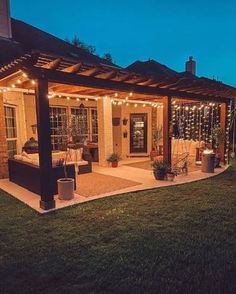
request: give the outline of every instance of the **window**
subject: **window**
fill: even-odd
[[[85,138],[88,138],[89,140],[89,135],[88,112],[88,108],[71,108],[71,120],[73,127],[73,132],[75,135],[73,139],[77,142],[83,142]]]
[[[92,133],[91,131],[92,135],[92,142],[93,142],[97,143],[98,141],[98,124],[97,109],[91,109],[91,125]]]
[[[8,153],[8,157],[11,158],[16,154],[17,154],[17,136],[16,117],[16,111],[15,107],[9,106],[4,106],[5,121],[6,131],[7,143]]]
[[[51,139],[52,145],[54,150],[58,150],[63,149],[67,141],[66,127],[67,127],[67,119],[66,108],[60,107],[50,107],[50,117],[51,135]]]
[[[95,108],[71,108],[71,117],[73,124],[75,127],[74,133],[76,133],[74,140],[78,142],[83,142],[86,137],[89,141],[96,143],[98,142],[98,128],[97,109]]]
[[[83,143],[86,137],[90,141],[96,143],[98,142],[98,133],[97,108],[70,108],[70,117],[66,107],[56,107],[52,106],[50,109],[50,117],[51,135],[51,139],[53,150],[57,150],[64,149],[66,144],[68,140],[72,140],[75,142],[79,142]]]

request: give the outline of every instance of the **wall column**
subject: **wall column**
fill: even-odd
[[[98,134],[99,156],[99,165],[103,166],[107,166],[107,159],[113,152],[113,142],[112,111],[112,106],[111,99],[108,97],[100,99],[99,99],[97,103],[98,115]]]
[[[55,203],[54,198],[52,187],[52,156],[51,133],[49,111],[48,86],[48,80],[38,79],[36,85],[36,102],[37,124],[38,135],[39,147],[39,153],[40,175],[40,194],[41,198],[40,203],[40,207],[45,210],[51,209],[55,207]]]
[[[6,134],[5,119],[4,108],[3,99],[3,95],[4,94],[0,93],[0,178],[8,178],[8,166],[7,162],[8,160],[7,143]]]
[[[171,145],[172,141],[170,133],[170,125],[172,117],[171,110],[171,97],[169,96],[167,97],[163,97],[163,160],[169,164],[171,164]]]

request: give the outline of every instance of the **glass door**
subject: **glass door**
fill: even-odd
[[[131,114],[130,117],[130,152],[133,153],[146,153],[147,151],[147,114]]]

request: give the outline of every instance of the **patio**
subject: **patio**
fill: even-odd
[[[221,168],[215,169],[215,173],[204,173],[198,168],[190,168],[188,175],[178,175],[173,182],[169,181],[159,181],[155,180],[151,169],[147,169],[147,164],[148,158],[131,158],[121,161],[118,168],[104,167],[100,166],[97,164],[93,164],[93,172],[91,173],[77,176],[77,187],[74,199],[68,201],[59,200],[57,195],[55,198],[55,208],[45,211],[38,206],[39,195],[33,193],[11,182],[7,179],[0,180],[0,188],[40,213],[45,213],[66,207],[91,201],[107,197],[119,195],[127,193],[148,190],[177,185],[194,182],[212,177],[222,173],[227,169],[227,166]],[[133,167],[139,165],[142,167]]]

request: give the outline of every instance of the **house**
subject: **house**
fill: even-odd
[[[0,0],[0,178],[9,177],[8,159],[21,152],[26,141],[33,137],[39,141],[39,182],[40,207],[46,210],[55,206],[52,184],[52,150],[57,152],[68,138],[67,134],[59,132],[60,127],[72,119],[76,120],[77,128],[76,141],[81,144],[88,140],[94,161],[98,161],[100,165],[107,165],[107,157],[114,152],[120,153],[123,158],[135,156],[148,156],[153,147],[155,129],[163,127],[163,136],[159,151],[163,154],[164,160],[171,162],[172,155],[178,151],[178,141],[181,136],[181,148],[187,149],[192,142],[198,142],[212,143],[212,128],[219,125],[224,128],[229,138],[229,126],[230,120],[229,116],[233,101],[236,96],[236,88],[205,78],[200,78],[191,73],[180,74],[152,60],[145,63],[137,62],[127,68],[120,67],[72,45],[21,21],[10,18],[8,0]],[[229,148],[229,139],[220,146],[222,156],[227,160]]]

